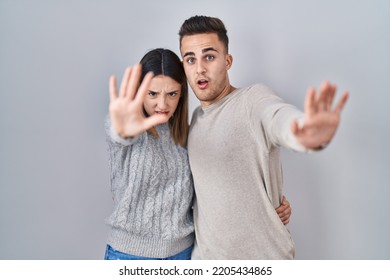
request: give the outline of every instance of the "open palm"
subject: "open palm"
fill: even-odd
[[[340,121],[341,112],[348,98],[348,92],[345,92],[334,109],[332,107],[333,102],[336,91],[336,86],[329,83],[326,80],[321,86],[318,96],[313,88],[309,88],[305,101],[305,113],[304,120],[302,125],[298,125],[297,121],[294,121],[291,128],[298,141],[307,148],[312,149],[318,148],[325,144],[329,143],[335,134]]]
[[[141,65],[137,65],[134,67],[129,67],[125,70],[118,95],[115,76],[110,77],[109,89],[110,97],[109,111],[112,124],[116,132],[122,137],[133,137],[138,135],[150,128],[156,125],[167,122],[168,118],[163,115],[153,115],[149,117],[144,116],[143,103],[145,97],[148,92],[148,88],[153,77],[152,73],[146,74],[140,86],[139,87],[139,82],[141,75]]]

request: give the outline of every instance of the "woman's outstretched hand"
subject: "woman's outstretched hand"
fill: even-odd
[[[109,82],[109,93],[110,97],[109,112],[112,125],[116,132],[123,138],[136,136],[156,125],[169,121],[166,115],[154,115],[146,117],[144,113],[143,104],[145,97],[148,93],[148,89],[151,81],[153,78],[153,74],[151,73],[146,74],[140,86],[139,84],[142,70],[140,63],[136,66],[127,68],[124,73],[118,95],[117,90],[116,80],[115,76],[111,76]]]

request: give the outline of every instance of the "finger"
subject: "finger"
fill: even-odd
[[[285,206],[282,204],[280,205],[275,209],[277,214],[280,216],[281,216],[281,215],[285,210]]]
[[[331,86],[328,94],[327,97],[325,110],[328,111],[330,111],[331,110],[334,98],[337,88],[336,85],[333,84],[333,86],[331,83],[330,87]]]
[[[280,217],[282,217],[290,215],[292,210],[290,206],[291,205],[284,205],[280,206],[277,210],[276,208],[276,211]]]
[[[335,109],[335,112],[339,114],[340,114],[349,97],[349,92],[347,91],[345,91],[341,99],[337,105]]]
[[[116,78],[114,75],[112,75],[109,80],[109,90],[110,102],[114,101],[117,97],[117,93]]]
[[[292,215],[285,215],[283,216],[279,216],[279,218],[284,224],[285,222],[290,220],[290,216]]]
[[[316,94],[314,88],[309,88],[306,95],[305,102],[305,115],[307,115],[307,117],[311,117],[312,116],[317,112],[316,101]]]
[[[292,210],[289,201],[283,196],[281,205],[277,210],[278,215],[279,213],[280,218],[285,218],[290,216]],[[279,210],[281,211],[278,212],[278,210]]]
[[[282,199],[282,205],[289,205],[289,203],[285,196],[283,196]]]
[[[137,90],[139,86],[140,78],[141,78],[142,70],[141,64],[136,64],[138,65],[134,66],[133,70],[130,77],[129,83],[127,87],[126,97],[132,100],[133,100],[136,94]]]
[[[290,210],[289,208],[290,208],[289,204],[283,204],[283,202],[280,206],[275,209],[279,216],[281,217],[285,215],[287,215]]]
[[[290,215],[286,214],[282,215],[279,215],[279,217],[282,221],[286,221],[285,220],[289,219]]]
[[[126,88],[127,88],[130,75],[131,75],[132,69],[131,67],[127,67],[125,71],[123,76],[120,88],[119,97],[120,97],[124,98],[126,95]]]
[[[328,102],[328,96],[331,90],[331,86],[329,82],[328,81],[324,81],[320,87],[320,91],[317,100],[317,107],[319,111],[323,111],[326,110]]]
[[[145,76],[137,92],[137,94],[134,101],[138,103],[143,103],[144,100],[147,94],[149,89],[150,83],[153,77],[154,76],[152,72],[148,72]]]
[[[291,209],[288,209],[283,212],[279,214],[278,214],[280,219],[282,220],[282,221],[290,218],[291,214]]]
[[[292,124],[291,125],[291,132],[294,134],[292,135],[299,136],[301,128],[300,130],[297,120],[293,120]]]
[[[155,114],[151,116],[146,118],[143,125],[144,126],[144,130],[146,130],[157,125],[168,122],[169,118],[169,117],[164,114],[164,115]]]

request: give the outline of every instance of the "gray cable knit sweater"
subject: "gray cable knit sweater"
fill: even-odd
[[[157,258],[165,258],[176,254],[192,245],[194,241],[194,231],[192,214],[193,192],[193,183],[186,149],[174,143],[167,123],[156,127],[159,134],[158,139],[146,132],[135,138],[128,140],[120,137],[112,127],[108,117],[105,123],[108,145],[111,187],[114,203],[114,211],[107,220],[110,230],[107,243],[116,250],[129,254]]]

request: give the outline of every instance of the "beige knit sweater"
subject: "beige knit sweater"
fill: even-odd
[[[204,108],[199,107],[195,110],[192,120],[188,143],[188,149],[196,196],[194,208],[194,217],[196,241],[192,256],[193,259],[292,259],[294,255],[294,243],[287,228],[282,223],[274,209],[280,205],[283,185],[281,161],[279,153],[282,146],[298,151],[306,151],[296,141],[290,130],[292,119],[302,119],[303,113],[279,98],[263,85],[256,85],[251,87],[237,89],[221,100]]]

